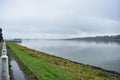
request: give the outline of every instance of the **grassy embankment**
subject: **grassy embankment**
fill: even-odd
[[[16,54],[21,61],[23,66],[24,65],[25,65],[29,67],[30,68],[23,68],[23,71],[24,69],[26,73],[32,74],[33,71],[34,74],[38,76],[41,80],[120,80],[120,75],[118,75],[110,73],[100,70],[93,69],[93,67],[87,65],[81,64],[77,64],[71,61],[61,58],[50,55],[49,55],[45,53],[30,49],[26,47],[21,46],[11,42],[7,42],[7,47],[8,47],[12,50],[14,54]],[[35,79],[34,77],[33,80]],[[32,72],[31,72],[31,69],[32,71]]]

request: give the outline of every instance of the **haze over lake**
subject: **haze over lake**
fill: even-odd
[[[91,65],[97,66],[102,68],[105,69],[119,72],[120,74],[120,44],[118,43],[114,43],[110,42],[106,43],[89,42],[81,41],[77,41],[71,40],[73,41],[65,40],[23,40],[22,44],[20,45],[26,46],[33,49],[40,51],[46,52],[46,53],[61,57],[77,62]]]

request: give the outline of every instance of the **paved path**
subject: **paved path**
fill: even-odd
[[[0,57],[0,80],[2,80],[1,77],[2,79],[1,72],[2,72],[1,69],[2,65],[2,61]]]
[[[0,41],[0,80],[2,80],[2,72],[1,74],[2,70],[1,72],[2,66],[2,62],[1,55],[2,43]]]

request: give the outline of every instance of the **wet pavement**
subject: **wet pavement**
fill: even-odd
[[[1,79],[2,77],[2,72],[1,74],[2,70],[1,72],[2,66],[2,62],[1,55],[2,43],[0,41],[0,80],[3,80]]]
[[[2,73],[1,69],[2,65],[2,61],[0,57],[0,80],[2,80],[1,77],[2,79],[1,71]]]
[[[2,60],[2,80],[7,80],[7,76],[5,75],[9,75],[7,73],[7,63],[5,58],[3,59]]]

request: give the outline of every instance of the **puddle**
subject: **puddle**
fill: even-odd
[[[26,76],[20,68],[20,67],[14,55],[11,51],[10,49],[7,49],[8,54],[11,67],[10,68],[10,72],[11,80],[27,80],[26,77]]]
[[[21,71],[19,66],[15,59],[13,57],[10,62],[10,63],[12,67],[11,68],[13,76],[13,79],[16,80],[26,80],[26,79],[23,72]]]

